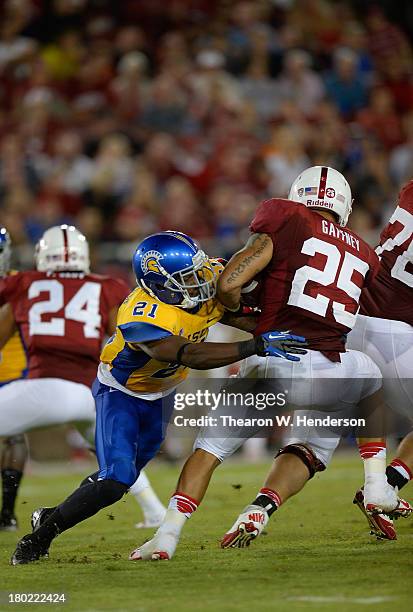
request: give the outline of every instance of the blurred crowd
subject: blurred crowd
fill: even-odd
[[[388,2],[311,0],[121,0],[5,0],[1,3],[0,26],[0,221],[8,227],[22,260],[45,229],[54,224],[73,221],[96,246],[95,259],[101,267],[114,260],[127,260],[134,245],[142,237],[157,230],[178,229],[198,238],[214,256],[232,253],[244,239],[258,200],[273,196],[285,196],[295,175],[311,164],[327,164],[344,172],[351,184],[355,200],[351,226],[373,244],[394,206],[399,186],[413,175],[413,70],[410,3],[399,0],[396,20]]]

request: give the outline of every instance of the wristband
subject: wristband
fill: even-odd
[[[246,358],[255,354],[257,354],[257,339],[250,339],[252,340],[243,341],[238,343],[239,351],[239,355],[240,359],[242,359]]]

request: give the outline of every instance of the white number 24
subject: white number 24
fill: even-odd
[[[326,286],[333,284],[339,289],[343,291],[358,304],[361,290],[351,279],[354,271],[358,271],[364,278],[369,268],[369,264],[347,251],[343,259],[339,250],[336,246],[314,237],[311,237],[304,242],[301,253],[312,256],[318,253],[325,255],[327,259],[324,269],[320,270],[307,265],[300,268],[296,271],[293,281],[288,303],[325,317],[331,299],[321,294],[313,297],[303,292],[308,281],[313,281],[321,285]],[[347,311],[342,303],[333,300],[332,306],[334,319],[339,323],[347,327],[351,328],[355,325],[356,315]]]
[[[64,307],[64,288],[62,283],[54,279],[33,281],[29,288],[28,299],[34,299],[44,292],[49,293],[49,298],[35,303],[29,311],[29,335],[44,335],[65,336],[65,323],[67,319],[82,323],[85,338],[98,338],[101,319],[99,311],[101,284],[93,282],[85,282],[64,308],[64,317],[53,317],[48,321],[42,321],[42,315],[56,313]]]

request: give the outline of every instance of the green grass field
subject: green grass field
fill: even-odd
[[[0,533],[0,589],[3,599],[0,609],[60,609],[87,612],[108,610],[133,611],[175,610],[180,611],[208,610],[243,611],[255,610],[298,611],[367,610],[382,611],[410,609],[413,568],[413,521],[398,521],[398,542],[378,542],[368,535],[363,517],[351,504],[352,496],[362,474],[358,459],[338,456],[326,473],[317,475],[302,493],[280,509],[269,524],[268,533],[245,550],[220,550],[218,541],[243,506],[253,497],[267,467],[230,462],[218,470],[204,503],[188,523],[176,556],[169,562],[132,563],[126,559],[130,550],[151,535],[152,530],[138,531],[132,526],[140,516],[135,500],[128,498],[58,538],[52,547],[50,559],[27,566],[12,567],[7,564],[17,538],[16,534]],[[24,481],[17,509],[22,527],[18,535],[26,533],[30,511],[36,506],[52,504],[62,499],[80,480],[79,476],[64,473],[47,477],[31,476]],[[6,604],[6,592],[63,592],[67,594],[67,604],[28,605]],[[178,468],[157,464],[148,472],[161,497],[166,502],[177,478]]]

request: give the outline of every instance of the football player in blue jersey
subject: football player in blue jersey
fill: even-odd
[[[30,563],[47,554],[51,542],[59,534],[121,499],[136,479],[140,471],[156,454],[162,442],[174,403],[174,388],[187,377],[189,367],[199,370],[225,366],[252,355],[273,356],[298,361],[297,354],[304,354],[304,338],[273,330],[247,341],[228,343],[204,343],[210,327],[218,321],[249,331],[255,327],[255,321],[236,312],[228,312],[215,296],[217,279],[224,266],[217,260],[211,260],[188,235],[172,231],[152,235],[139,244],[133,257],[133,266],[138,285],[121,306],[118,313],[116,333],[109,339],[101,354],[101,360],[93,390],[96,404],[96,449],[99,466],[98,479],[87,480],[62,503],[42,514],[44,520],[36,522],[36,529],[19,541],[10,562],[14,565]]]

